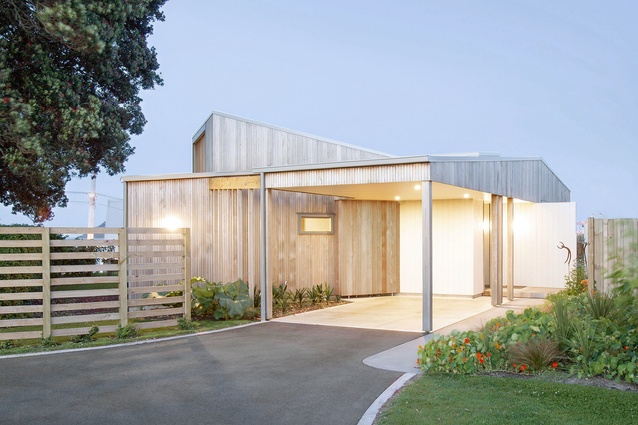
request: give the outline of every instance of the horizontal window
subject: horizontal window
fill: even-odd
[[[321,234],[325,235],[330,234],[334,234],[334,214],[318,213],[298,213],[298,234],[302,235],[309,234]]]

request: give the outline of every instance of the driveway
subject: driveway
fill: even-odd
[[[419,337],[418,333],[269,322],[221,332],[132,346],[19,358],[0,358],[0,423],[95,424],[131,423],[152,424],[197,423],[220,424],[356,424],[366,410],[383,391],[403,373],[372,368],[361,363],[365,358]]]

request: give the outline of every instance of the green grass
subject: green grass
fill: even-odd
[[[638,423],[638,393],[553,382],[537,378],[530,379],[438,374],[426,374],[409,383],[399,395],[392,399],[380,414],[375,425],[404,424],[533,424],[623,424]]]
[[[156,329],[140,330],[140,336],[135,338],[125,339],[117,339],[113,333],[98,334],[94,341],[78,343],[72,342],[70,337],[57,337],[51,338],[55,345],[43,344],[43,340],[13,340],[14,347],[10,348],[0,348],[0,355],[21,354],[79,348],[104,346],[146,340],[189,334],[212,330],[217,330],[252,323],[254,321],[246,320],[233,320],[221,321],[203,320],[193,322],[195,329],[189,330],[184,330],[176,326]],[[80,325],[73,324],[73,328]]]

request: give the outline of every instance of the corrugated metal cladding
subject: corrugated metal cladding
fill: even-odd
[[[423,181],[429,180],[429,163],[417,163],[415,164],[387,165],[379,166],[325,169],[271,173],[266,174],[266,188],[286,188],[311,186],[351,185],[362,184]]]
[[[387,155],[334,142],[287,130],[252,122],[214,112],[205,124],[205,148],[198,147],[198,154],[203,151],[205,156],[205,172],[234,172],[249,171],[261,167],[332,162],[369,159],[387,158]]]
[[[431,177],[433,181],[498,195],[515,198],[532,202],[570,202],[570,191],[540,159],[520,160],[509,160],[505,159],[493,161],[444,161],[431,163]]]

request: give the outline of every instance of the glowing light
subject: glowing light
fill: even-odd
[[[167,216],[162,222],[161,228],[162,227],[166,228],[172,231],[182,227],[182,224],[180,219],[174,216]]]
[[[418,184],[417,183],[414,187],[415,190],[419,190],[421,189],[421,185]]]
[[[466,199],[470,198],[470,195],[468,193],[464,193],[466,194],[463,194],[463,198]]]
[[[393,198],[397,201],[399,201],[401,199],[400,196],[396,196]]]

